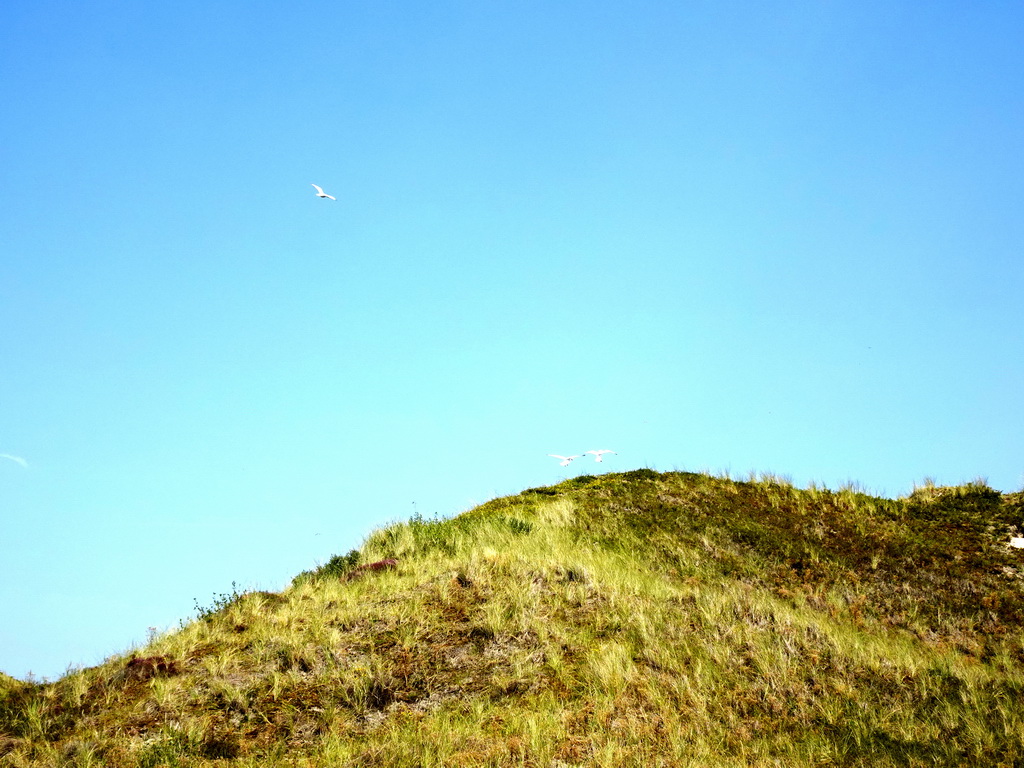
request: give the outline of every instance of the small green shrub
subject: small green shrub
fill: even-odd
[[[240,592],[237,583],[233,581],[231,593],[222,593],[214,596],[212,604],[204,607],[199,602],[197,598],[194,598],[194,605],[197,620],[204,621],[209,621],[227,607],[235,603],[246,594],[244,591]],[[182,622],[183,628],[186,623]]]
[[[356,568],[361,558],[360,550],[352,549],[345,555],[335,555],[323,565],[311,571],[304,571],[293,578],[292,583],[293,588],[311,580],[334,579],[343,577]]]
[[[557,496],[559,492],[557,489],[549,487],[540,487],[524,490],[521,495],[526,495],[531,494],[545,496]]]
[[[316,571],[317,576],[323,578],[336,578],[345,576],[359,565],[360,558],[361,556],[359,550],[352,549],[345,555],[335,555]]]

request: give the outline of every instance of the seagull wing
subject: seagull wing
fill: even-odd
[[[324,194],[323,189],[319,186],[315,184],[311,184],[315,189],[318,195],[322,195]]]

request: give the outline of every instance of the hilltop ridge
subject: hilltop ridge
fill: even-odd
[[[1024,493],[1001,494],[982,483],[917,489],[905,499],[883,499],[855,489],[800,488],[772,475],[736,480],[701,473],[636,471],[572,479],[488,502],[452,519],[413,519],[372,532],[360,548],[295,577],[288,590],[224,595],[189,624],[133,652],[43,685],[0,679],[0,765],[206,766],[599,766],[1024,765],[1024,552],[1007,544],[1024,530]],[[394,565],[355,570],[388,559]]]

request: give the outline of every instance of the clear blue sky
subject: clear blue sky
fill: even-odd
[[[148,627],[169,628],[236,582],[246,588],[280,589],[297,573],[358,545],[373,528],[414,513],[453,515],[489,498],[586,472],[639,468],[773,472],[834,487],[853,479],[871,491],[897,497],[928,477],[949,485],[985,476],[997,490],[1016,491],[1024,479],[1024,8],[1017,2],[835,0],[662,2],[183,2],[172,3],[11,1],[0,12],[0,454],[0,671],[58,677],[70,665],[92,665],[145,639]],[[615,449],[602,466],[579,460],[565,470],[546,454]],[[339,199],[318,200],[312,182]]]

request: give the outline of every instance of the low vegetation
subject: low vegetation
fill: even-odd
[[[189,623],[130,654],[41,685],[0,677],[0,766],[409,766],[1024,766],[1024,551],[1007,545],[1024,527],[1023,494],[1000,494],[980,482],[953,488],[925,485],[903,500],[877,498],[855,489],[798,488],[769,475],[741,481],[701,474],[640,471],[575,479],[490,502],[450,520],[415,518],[372,533],[362,547],[301,575],[282,593],[232,591]]]

